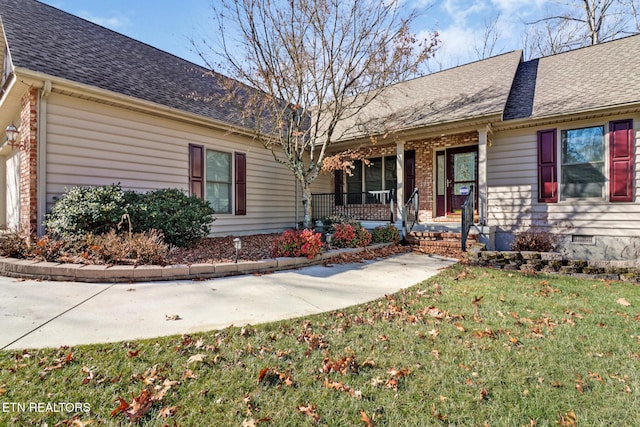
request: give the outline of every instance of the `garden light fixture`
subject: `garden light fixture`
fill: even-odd
[[[242,247],[242,243],[240,238],[234,238],[233,241],[234,246],[235,250],[235,263],[239,262],[238,261],[239,252]]]

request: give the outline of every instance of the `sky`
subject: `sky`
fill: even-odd
[[[483,38],[484,29],[497,18],[497,28],[501,38],[492,53],[497,54],[523,48],[523,22],[529,22],[540,16],[549,7],[553,7],[553,0],[403,0],[407,7],[417,8],[421,13],[414,30],[418,35],[436,30],[440,33],[441,47],[429,67],[434,71],[466,63],[478,59],[475,49]],[[201,60],[194,51],[191,41],[204,37],[211,37],[212,19],[211,0],[41,0],[42,2],[81,17],[188,60],[202,64]]]

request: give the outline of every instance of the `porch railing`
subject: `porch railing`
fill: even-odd
[[[393,222],[393,207],[395,199],[395,193],[390,190],[385,190],[381,191],[374,191],[354,193],[320,193],[312,194],[312,216],[314,221],[330,216],[337,215],[343,216],[358,220],[367,221],[388,221]]]
[[[402,225],[405,236],[408,236],[418,219],[419,193],[416,187],[413,192],[405,204],[403,211],[403,218]]]
[[[462,251],[466,251],[467,240],[470,229],[473,224],[475,207],[475,190],[472,184],[469,188],[469,193],[462,207],[461,218],[461,246]]]

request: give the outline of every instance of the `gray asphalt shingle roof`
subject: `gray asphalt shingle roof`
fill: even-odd
[[[524,118],[537,118],[582,112],[640,102],[640,34],[620,39],[522,63],[515,78],[513,89],[505,110],[504,120]]]
[[[235,123],[239,113],[231,110],[229,104],[224,102],[227,92],[207,69],[145,44],[34,0],[0,0],[0,14],[14,66],[81,83],[222,121]]]
[[[508,97],[515,74],[522,57],[521,51],[514,51],[487,59],[460,66],[397,84],[386,89],[382,96],[364,109],[359,116],[344,123],[338,133],[345,131],[341,139],[394,130],[403,130],[419,128],[438,124],[502,114]]]
[[[358,118],[343,121],[335,133],[343,139],[399,129],[413,129],[502,114],[504,120],[536,118],[580,112],[640,102],[640,34],[610,42],[522,63],[522,51],[511,52],[400,83],[388,88],[383,96],[364,109]],[[228,92],[209,70],[165,52],[34,0],[0,0],[0,15],[14,65],[21,68],[77,82],[232,124],[240,124],[242,113],[237,105],[228,102]],[[366,127],[359,126],[358,122],[366,123]]]

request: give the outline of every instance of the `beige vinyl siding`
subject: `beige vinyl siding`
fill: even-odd
[[[487,178],[488,182],[488,221],[490,225],[496,226],[499,232],[514,232],[523,231],[532,227],[541,227],[565,234],[579,234],[599,236],[611,236],[640,237],[640,204],[638,186],[640,186],[640,115],[621,115],[582,121],[570,122],[536,128],[497,132],[492,139],[492,146],[488,148]],[[635,201],[631,203],[609,203],[606,196],[604,200],[572,200],[555,203],[538,203],[537,138],[537,130],[558,128],[557,141],[560,150],[560,130],[600,125],[604,125],[606,131],[611,120],[623,120],[633,118],[636,136]],[[608,131],[606,137],[605,176],[609,177],[608,138]],[[605,192],[608,197],[609,185],[608,179],[605,184]],[[561,162],[558,151],[558,170]]]
[[[46,179],[47,209],[51,208],[55,198],[67,188],[76,185],[106,185],[119,182],[123,188],[144,191],[161,188],[175,188],[188,191],[188,143],[198,144],[210,149],[231,153],[240,152],[246,153],[247,165],[247,215],[217,214],[212,227],[212,235],[242,235],[267,232],[278,232],[295,225],[295,187],[292,175],[287,169],[275,162],[270,152],[250,139],[203,126],[141,113],[54,93],[49,98],[47,137],[47,174]]]

